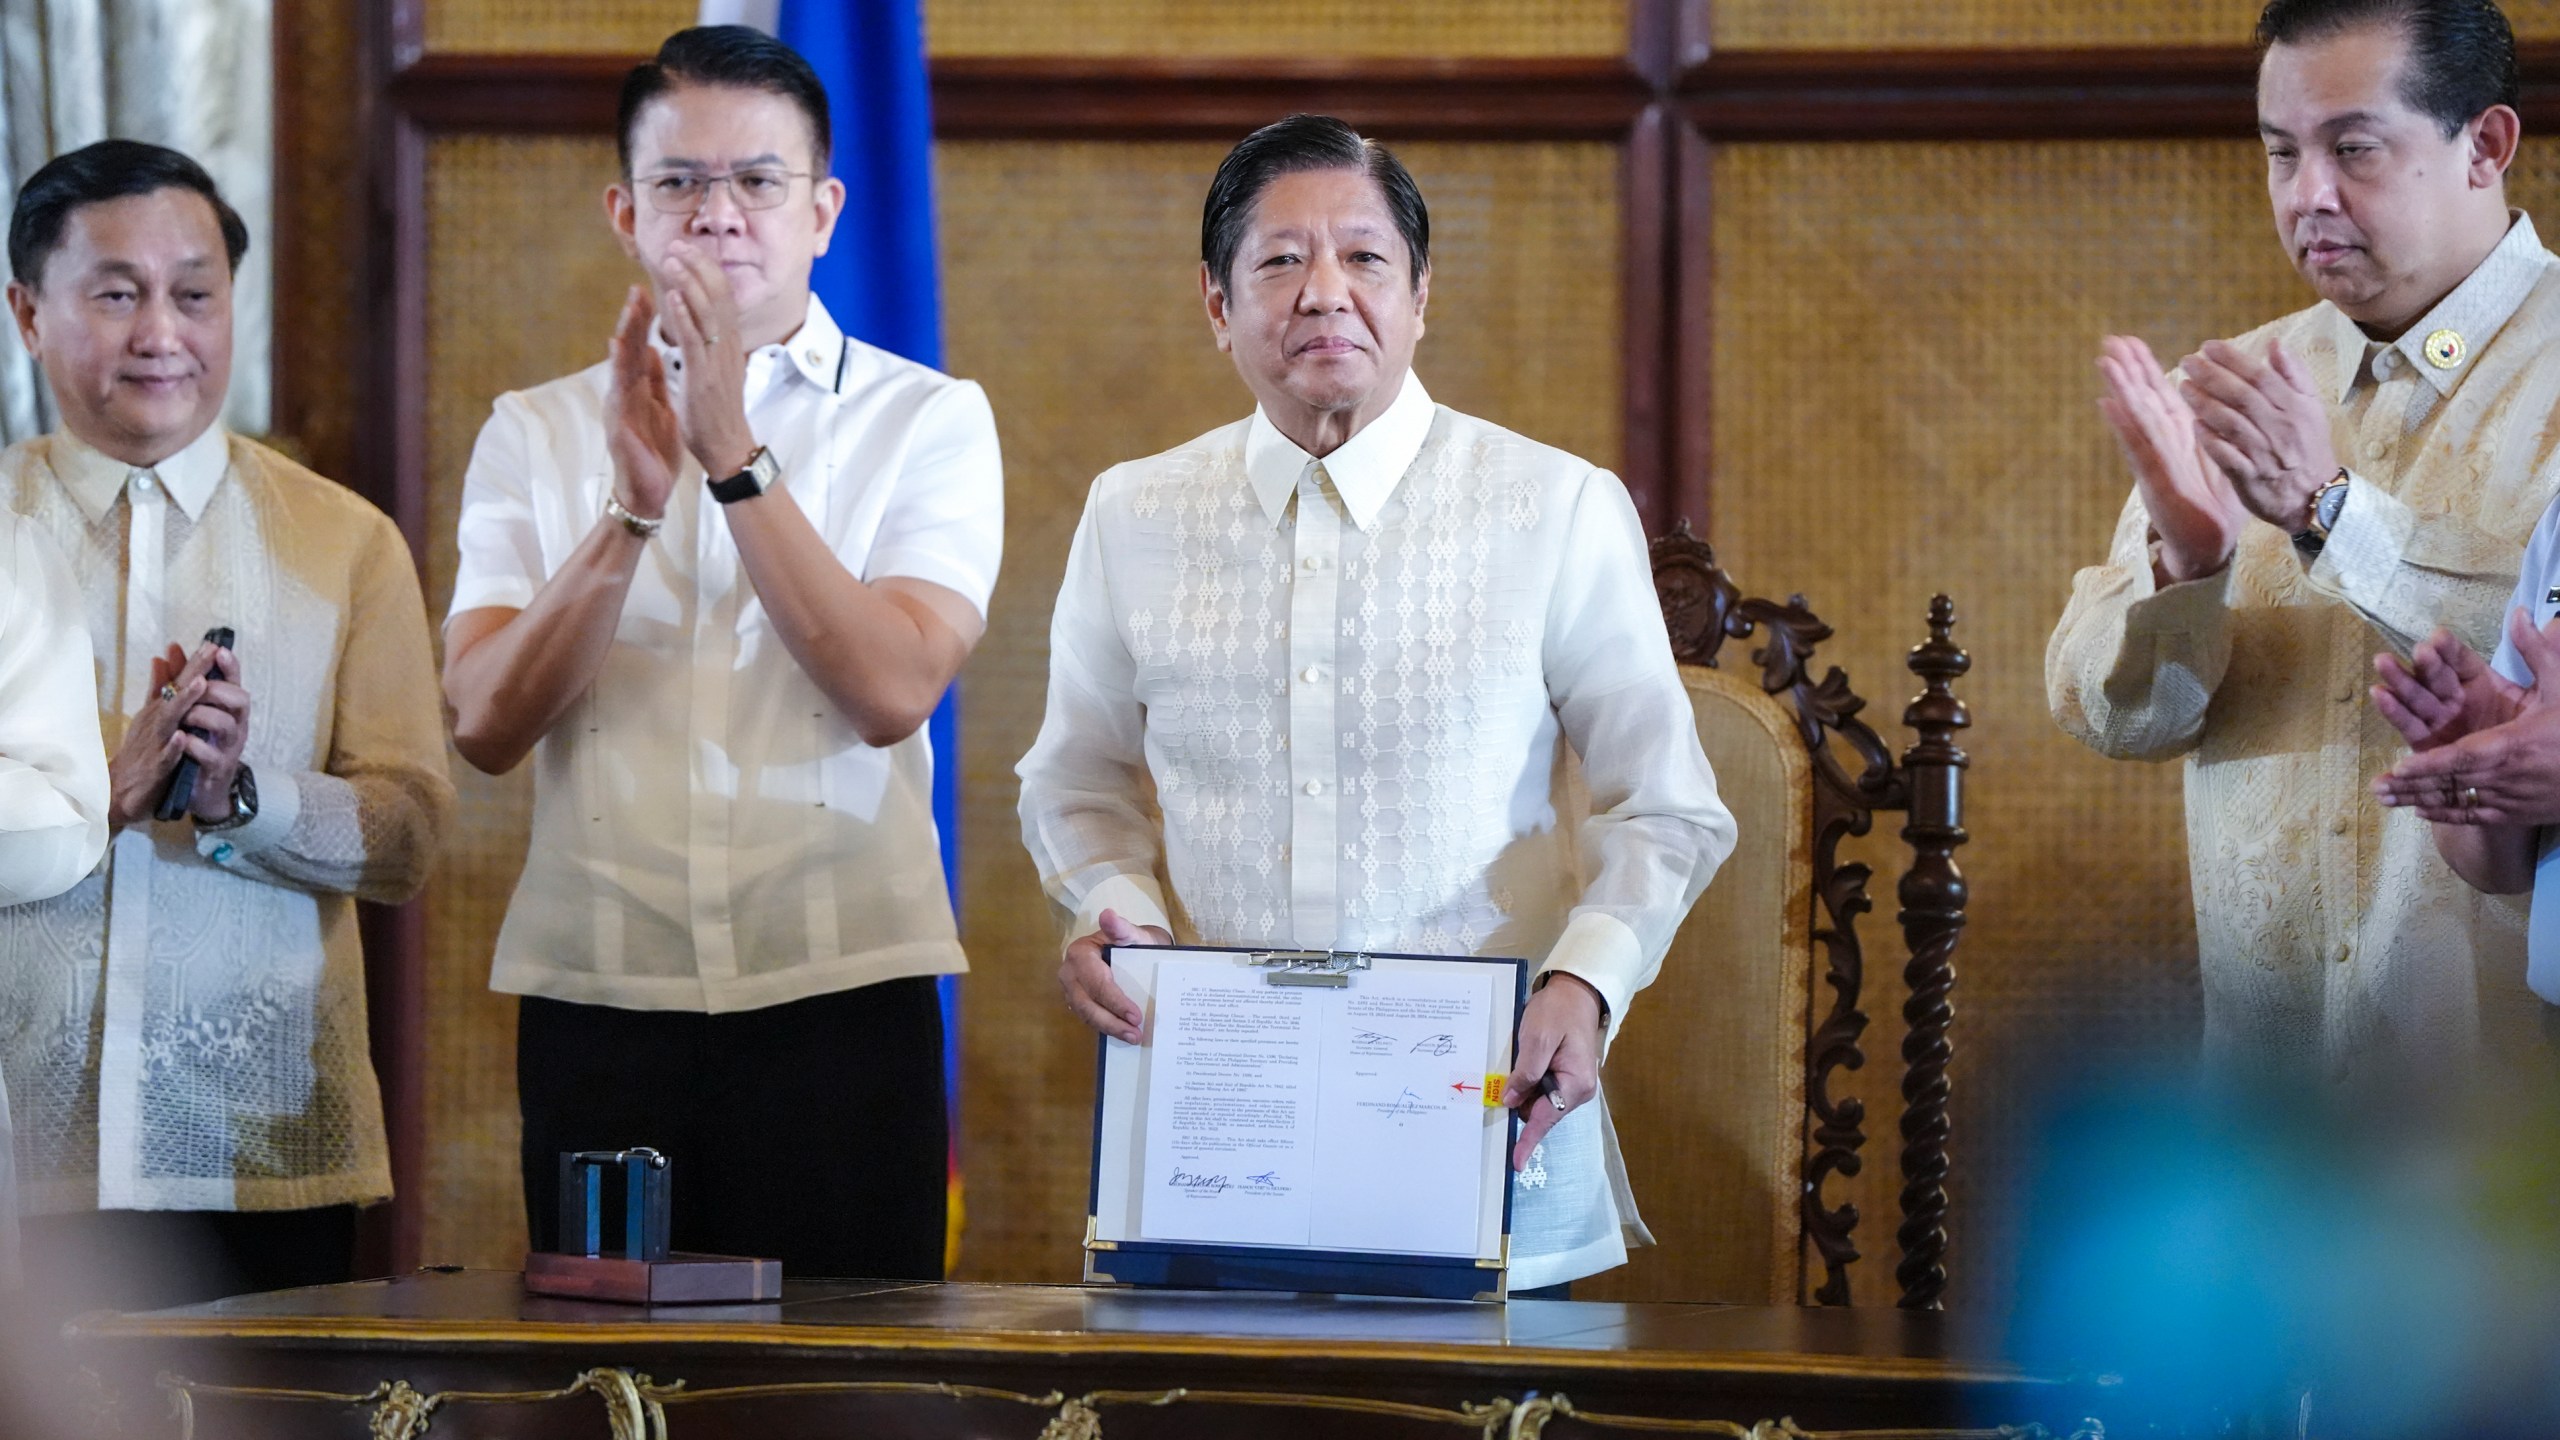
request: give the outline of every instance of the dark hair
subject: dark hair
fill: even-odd
[[[618,151],[624,173],[630,173],[632,132],[642,108],[680,83],[762,90],[788,98],[801,110],[811,130],[817,168],[823,172],[831,160],[832,140],[828,100],[823,83],[806,60],[796,50],[764,32],[741,24],[691,27],[669,36],[651,61],[633,68],[626,77],[620,95],[617,123]]]
[[[2519,84],[2515,42],[2510,23],[2493,0],[2269,0],[2262,13],[2255,34],[2261,51],[2276,44],[2313,42],[2362,25],[2385,24],[2398,28],[2408,40],[2408,61],[2400,81],[2402,98],[2414,109],[2435,119],[2446,137],[2455,135],[2473,118],[2495,105],[2518,106]]]
[[[250,245],[243,219],[222,197],[213,179],[196,161],[175,150],[139,141],[109,138],[53,158],[28,178],[16,196],[7,239],[11,275],[31,287],[37,287],[45,264],[59,244],[70,214],[84,206],[176,187],[200,194],[212,207],[224,241],[229,267],[235,274]]]
[[[1395,224],[1410,252],[1411,278],[1417,286],[1428,267],[1429,217],[1421,192],[1409,172],[1387,148],[1332,117],[1298,113],[1258,129],[1236,145],[1221,162],[1211,182],[1204,207],[1201,231],[1202,258],[1220,289],[1227,288],[1232,267],[1255,203],[1272,182],[1284,174],[1335,169],[1360,171],[1378,185]]]

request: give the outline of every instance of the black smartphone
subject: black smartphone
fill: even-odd
[[[194,757],[182,755],[172,773],[167,787],[154,813],[157,820],[166,821],[178,820],[190,810],[200,767]],[[234,631],[229,626],[217,626],[207,631],[203,640],[226,650],[234,645]],[[237,678],[223,672],[218,664],[209,673],[214,678],[231,681]],[[202,730],[192,727],[184,727],[186,733],[201,739],[207,738]]]

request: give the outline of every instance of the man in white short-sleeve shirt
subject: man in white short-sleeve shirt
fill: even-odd
[[[536,801],[529,857],[497,944],[492,985],[522,998],[518,1066],[527,1208],[537,1248],[553,1244],[559,1152],[652,1146],[672,1157],[676,1249],[780,1257],[791,1273],[940,1278],[947,1146],[937,976],[964,970],[931,811],[932,755],[922,726],[981,633],[1001,546],[1001,476],[994,422],[981,390],[846,337],[809,288],[844,195],[828,172],[826,96],[804,60],[743,26],[681,31],[625,83],[622,178],[606,195],[615,234],[649,279],[630,293],[604,364],[498,401],[466,475],[445,678],[461,754],[493,774],[534,756]]]

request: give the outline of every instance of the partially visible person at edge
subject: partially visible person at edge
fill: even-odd
[[[2081,572],[2046,656],[2050,708],[2067,732],[2112,758],[2183,761],[2208,1057],[2402,1095],[2457,1091],[2486,1046],[2499,1065],[2543,1060],[2524,976],[2522,907],[2467,888],[2442,862],[2416,813],[2379,806],[2369,783],[2401,756],[2402,735],[2364,700],[2375,650],[2406,654],[2442,629],[2482,647],[2496,636],[2529,531],[2560,485],[2560,268],[2503,188],[2519,139],[2514,40],[2490,0],[2274,0],[2260,18],[2259,118],[2277,238],[2320,302],[2232,341],[2210,341],[2166,375],[2140,340],[2110,337],[2100,357],[2104,410],[2135,479],[2106,561]]]
[[[947,1132],[939,976],[966,969],[940,861],[925,722],[980,636],[1002,546],[1001,463],[992,415],[981,389],[847,337],[810,288],[845,196],[831,175],[828,97],[805,59],[760,31],[725,25],[682,30],[626,79],[620,109],[621,176],[605,190],[604,219],[642,273],[613,328],[605,363],[497,401],[465,475],[445,679],[462,756],[492,774],[534,762],[532,849],[497,942],[492,986],[517,996],[524,1194],[536,1248],[552,1248],[559,1151],[654,1147],[674,1164],[672,1239],[678,1249],[779,1258],[790,1274],[940,1279],[944,1263]]]
[[[390,519],[352,492],[219,425],[232,363],[232,277],[249,241],[242,223],[195,161],[159,146],[113,139],[62,155],[34,172],[17,195],[10,227],[8,301],[21,339],[42,370],[62,426],[0,454],[0,497],[60,549],[79,583],[109,764],[110,860],[56,898],[0,908],[0,1069],[12,1101],[29,1289],[58,1308],[143,1308],[350,1278],[355,1208],[391,1194],[383,1117],[370,1055],[355,901],[402,902],[425,883],[452,807],[424,604],[407,546]],[[156,818],[182,760],[196,767],[190,800],[174,819]]]
[[[1531,956],[1538,966],[1504,1100],[1524,1115],[1515,1163],[1512,1293],[1539,1292],[1623,1263],[1629,1241],[1646,1244],[1600,1087],[1606,1046],[1734,839],[1673,660],[1630,496],[1605,469],[1434,403],[1411,367],[1429,296],[1429,219],[1419,187],[1390,152],[1335,119],[1300,114],[1246,136],[1218,167],[1203,210],[1201,285],[1211,333],[1257,403],[1252,415],[1162,454],[1113,467],[1092,486],[1053,616],[1047,715],[1020,768],[1023,835],[1051,895],[1072,915],[1059,976],[1070,1010],[1099,1033],[1135,1043],[1144,1016],[1108,974],[1105,944],[1187,943]],[[1579,755],[1592,813],[1578,823],[1554,782],[1563,749]]]
[[[0,908],[45,901],[78,884],[97,868],[108,841],[108,775],[95,704],[96,674],[83,601],[49,538],[6,507],[0,505]],[[5,1084],[0,1082],[0,1292],[15,1285],[19,1272],[13,1126]]]

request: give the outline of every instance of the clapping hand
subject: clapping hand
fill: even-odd
[[[2138,492],[2160,543],[2160,577],[2174,583],[2211,576],[2228,565],[2249,514],[2224,469],[2207,455],[2195,412],[2140,338],[2111,336],[2104,340],[2098,365],[2108,391],[2098,402],[2134,475]]]
[[[688,242],[670,244],[659,278],[666,335],[682,353],[686,378],[678,414],[683,442],[713,479],[724,479],[744,469],[757,446],[746,416],[744,399],[746,352],[740,332],[741,321],[729,277],[714,258]]]
[[[2338,467],[2330,431],[2330,418],[2307,369],[2278,343],[2272,343],[2263,362],[2228,342],[2216,340],[2182,361],[2179,391],[2195,414],[2204,452],[2225,477],[2248,512],[2290,535],[2308,528],[2313,494],[2335,477]]]
[[[2440,633],[2420,649],[2407,669],[2394,665],[2375,692],[2376,705],[2412,743],[2413,754],[2374,782],[2374,791],[2384,806],[2415,808],[2429,822],[2459,825],[2543,825],[2560,823],[2560,707],[2541,703],[2546,680],[2560,687],[2560,622],[2549,633],[2533,624],[2528,612],[2520,608],[2509,616],[2509,635],[2536,683],[2515,687],[2458,642]]]
[[[665,513],[681,453],[681,436],[662,361],[648,340],[657,309],[645,287],[631,288],[609,347],[610,377],[606,403],[608,449],[614,463],[616,496],[624,506],[642,519],[657,519]]]
[[[149,662],[152,693],[130,722],[110,763],[110,821],[117,829],[151,820],[178,759],[192,753],[200,766],[194,809],[202,818],[218,818],[229,813],[229,785],[247,734],[247,692],[212,675],[217,663],[229,674],[236,663],[227,651],[206,641],[190,656],[175,644]],[[183,733],[186,724],[204,729],[213,741],[200,740]]]

